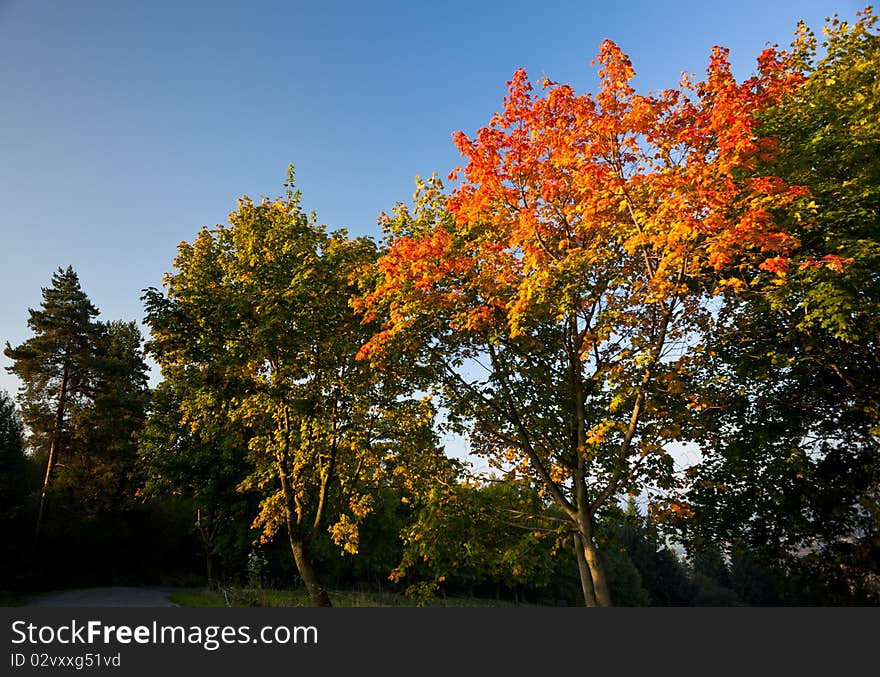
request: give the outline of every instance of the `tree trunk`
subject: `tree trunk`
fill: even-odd
[[[297,512],[296,505],[296,499],[287,470],[287,461],[290,451],[290,423],[288,411],[285,407],[283,411],[282,430],[284,437],[284,445],[282,451],[277,460],[277,468],[283,496],[286,522],[291,549],[295,563],[309,594],[311,605],[318,607],[332,607],[331,601],[326,591],[320,582],[312,564],[306,536],[302,531],[303,515]]]
[[[201,509],[196,509],[196,524],[201,537],[205,557],[206,575],[209,588],[213,589],[215,584],[212,550],[213,552],[212,540],[202,522]]]
[[[328,594],[320,582],[312,565],[306,538],[302,534],[295,507],[294,496],[284,464],[284,459],[280,459],[278,465],[279,477],[282,488],[286,521],[291,549],[297,568],[309,593],[311,604],[318,607],[332,607]]]
[[[612,606],[610,594],[608,587],[606,574],[604,568],[598,549],[593,541],[592,530],[588,528],[582,531],[579,535],[583,546],[583,554],[590,577],[595,598],[595,606],[608,607]],[[587,525],[582,525],[582,528]]]
[[[51,439],[46,471],[40,497],[33,541],[33,550],[37,548],[42,527],[48,490],[51,480],[52,473],[57,463],[59,451],[60,440],[65,408],[69,377],[69,366],[65,363],[63,370]]]
[[[578,532],[573,535],[573,542],[581,583],[585,606],[590,607],[594,607],[597,605],[591,576],[589,568],[587,564],[584,552],[584,545]]]
[[[210,552],[206,551],[205,556],[206,572],[208,587],[213,590],[215,589],[215,579],[213,561],[213,557]]]
[[[295,531],[290,529],[290,524],[288,521],[288,528],[291,547],[295,562],[308,591],[311,604],[317,607],[332,607],[328,594],[320,582],[313,568],[305,539],[298,536]]]

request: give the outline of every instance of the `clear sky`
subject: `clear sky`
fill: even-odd
[[[737,76],[750,75],[755,57],[768,42],[788,45],[799,18],[817,30],[834,11],[850,19],[866,2],[795,0],[686,1],[462,2],[313,2],[142,0],[0,0],[0,248],[0,343],[17,344],[29,337],[27,308],[37,306],[55,268],[72,265],[103,320],[143,320],[141,289],[160,285],[181,240],[191,240],[201,226],[224,222],[239,196],[281,195],[287,164],[294,163],[305,206],[330,228],[347,227],[352,234],[378,236],[377,214],[412,196],[415,175],[445,174],[459,162],[450,135],[458,128],[469,133],[486,123],[500,105],[507,79],[521,66],[536,80],[544,75],[584,91],[596,82],[590,62],[603,38],[613,38],[633,60],[640,90],[673,86],[682,71],[703,73],[712,44],[728,46]],[[14,394],[18,382],[2,368],[0,388]],[[0,367],[11,363],[0,354]]]

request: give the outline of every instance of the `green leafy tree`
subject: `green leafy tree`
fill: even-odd
[[[316,538],[326,532],[345,553],[358,552],[358,524],[371,510],[374,490],[399,437],[425,438],[415,430],[431,430],[432,407],[403,399],[402,379],[379,379],[376,372],[354,357],[375,326],[365,325],[349,306],[362,269],[373,264],[377,255],[375,244],[365,238],[350,239],[344,231],[328,232],[300,208],[301,194],[293,188],[293,169],[289,170],[287,197],[255,203],[245,196],[230,216],[229,225],[201,230],[193,243],[180,244],[174,272],[165,277],[167,296],[152,288],[145,293],[147,321],[152,331],[151,349],[167,378],[185,384],[182,420],[196,428],[223,416],[247,432],[253,471],[241,487],[261,491],[264,497],[254,523],[266,541],[285,528],[295,563],[315,606],[328,606],[331,602],[315,567],[312,549]],[[406,428],[388,424],[407,420]]]
[[[851,23],[834,15],[822,31],[824,39],[820,45],[812,31],[801,22],[790,55],[806,77],[803,86],[763,116],[763,129],[777,138],[781,152],[762,172],[777,172],[787,179],[809,187],[812,201],[805,210],[786,210],[801,244],[799,255],[786,272],[796,283],[766,290],[772,309],[791,315],[783,325],[812,339],[813,361],[823,358],[841,379],[863,387],[877,372],[858,373],[869,365],[876,370],[876,343],[880,330],[880,319],[876,310],[880,301],[880,237],[880,102],[877,73],[880,62],[880,34],[876,15],[868,8]],[[868,364],[835,363],[831,351],[845,346],[846,357],[867,360]],[[880,423],[876,397],[872,413]],[[822,343],[834,340],[842,343],[828,345],[822,350]]]
[[[46,470],[40,497],[34,537],[35,545],[39,538],[45,511],[47,496],[59,460],[68,448],[70,440],[69,413],[72,407],[80,405],[88,396],[91,386],[97,327],[93,320],[99,313],[82,289],[77,275],[71,266],[64,270],[60,268],[53,274],[51,286],[42,290],[43,301],[39,310],[29,309],[28,325],[35,335],[15,348],[7,342],[4,353],[14,364],[6,369],[21,379],[20,401],[23,420],[30,432],[29,444],[36,454],[46,457]]]
[[[153,392],[146,422],[139,434],[137,477],[140,482],[137,494],[145,500],[160,500],[179,496],[188,501],[191,507],[192,521],[201,543],[205,561],[205,570],[209,584],[216,584],[225,572],[241,571],[251,543],[250,517],[254,501],[237,490],[248,473],[246,438],[231,426],[221,429],[204,425],[194,428],[181,422],[182,386],[166,379]]]
[[[691,470],[690,504],[695,514],[684,523],[689,548],[711,543],[735,559],[748,552],[748,561],[740,561],[741,572],[762,570],[779,580],[799,580],[798,589],[827,590],[842,576],[839,588],[855,591],[873,585],[878,597],[876,552],[880,538],[877,497],[880,492],[880,360],[880,237],[880,98],[878,92],[880,45],[876,18],[869,8],[852,23],[833,17],[823,30],[822,45],[802,23],[789,55],[804,76],[804,84],[762,115],[762,130],[777,141],[779,152],[772,163],[757,166],[757,175],[773,174],[810,188],[810,204],[776,208],[778,218],[786,221],[801,244],[798,254],[778,270],[753,278],[723,299],[705,368],[695,376],[703,388],[702,463]],[[743,586],[742,595],[747,600],[771,599],[766,578],[759,584]],[[797,589],[779,589],[782,601],[806,601]],[[841,600],[844,596],[831,591],[829,599]],[[807,582],[811,575],[825,578]]]
[[[563,529],[558,533],[561,520],[548,519],[546,506],[538,493],[527,482],[507,478],[476,484],[458,479],[453,467],[453,474],[414,497],[414,515],[403,533],[404,547],[402,560],[391,574],[392,580],[407,583],[407,592],[422,603],[429,603],[438,590],[451,587],[465,590],[472,595],[475,587],[481,585],[502,588],[514,592],[548,586],[556,570],[550,552],[557,550],[560,542],[566,553],[570,538]]]

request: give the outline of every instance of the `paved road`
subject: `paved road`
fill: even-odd
[[[70,590],[42,594],[34,597],[23,605],[31,607],[174,607],[179,606],[170,601],[169,595],[179,591],[192,590],[188,588],[155,587],[106,587],[98,588]]]

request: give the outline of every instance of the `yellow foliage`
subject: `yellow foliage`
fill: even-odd
[[[330,526],[328,530],[334,543],[342,547],[345,552],[353,555],[358,553],[359,543],[359,534],[357,524],[347,515],[343,513],[337,523]]]

